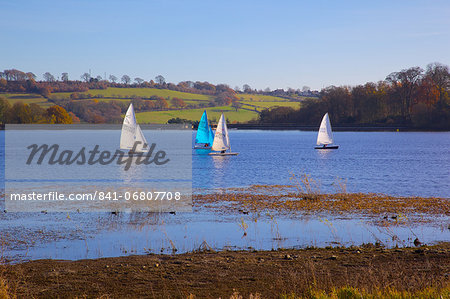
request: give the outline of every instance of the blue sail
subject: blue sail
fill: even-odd
[[[209,128],[209,143],[211,146],[214,140],[214,133],[211,126]]]
[[[211,144],[210,135],[210,127],[207,118],[206,110],[204,112],[199,123],[195,140],[196,145],[197,144],[204,144],[208,143]]]

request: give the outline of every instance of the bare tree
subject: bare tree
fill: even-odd
[[[109,80],[113,82],[114,83],[119,79],[115,76],[114,75],[110,75],[109,78]]]
[[[81,75],[81,79],[86,82],[90,82],[89,81],[91,77],[89,73],[83,73],[85,74]]]
[[[131,78],[127,75],[123,75],[121,79],[121,81],[125,84],[129,84],[131,82]]]
[[[141,78],[138,77],[133,80],[139,85],[140,85],[145,81]]]
[[[243,90],[246,94],[247,93],[253,92],[252,91],[251,87],[247,84],[244,84],[243,86]]]
[[[97,81],[102,81],[102,78],[99,74],[96,78]]]
[[[161,75],[159,75],[155,77],[155,79],[156,83],[162,85],[166,83],[165,78]]]
[[[4,70],[3,74],[2,76],[8,81],[25,81],[27,78],[27,74],[26,74],[23,72],[15,69],[11,69],[9,70]]]
[[[387,81],[392,83],[393,85],[399,92],[402,103],[402,115],[408,119],[410,119],[411,113],[412,101],[415,94],[418,88],[418,84],[422,77],[423,71],[420,67],[412,67],[412,68],[401,70],[403,71],[392,73],[386,77]]]
[[[439,102],[442,106],[444,104],[445,94],[447,94],[449,89],[450,89],[450,71],[448,66],[440,63],[432,63],[428,65],[427,66],[426,75],[430,77],[435,83],[438,88],[439,92]]]
[[[67,72],[63,72],[61,75],[61,80],[65,82],[69,81],[69,77]]]
[[[242,105],[240,102],[236,101],[232,101],[232,106],[236,111],[237,113],[238,109],[239,109],[243,106]]]
[[[302,87],[302,91],[305,92],[310,91],[310,87],[305,85],[305,86]]]
[[[50,82],[54,82],[55,80],[55,78],[51,73],[47,72],[43,74],[43,77],[45,81]]]

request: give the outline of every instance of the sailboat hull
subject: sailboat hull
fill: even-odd
[[[228,152],[228,153],[212,152],[214,153],[209,153],[209,155],[214,156],[234,156],[238,155],[238,153],[234,153]]]
[[[333,149],[337,149],[340,147],[336,145],[332,146],[325,146],[327,147],[323,146],[318,146],[314,148],[316,149],[326,149],[324,150]]]
[[[213,148],[211,146],[207,146],[200,144],[196,144],[194,147],[194,149],[209,149]]]

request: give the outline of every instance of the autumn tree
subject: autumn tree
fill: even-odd
[[[155,108],[160,110],[164,110],[168,108],[168,104],[166,100],[164,98],[158,97],[158,98],[155,102]]]
[[[82,121],[79,120],[81,119],[79,118],[72,112],[68,112],[69,116],[71,117],[73,125],[74,124],[78,124]]]
[[[449,97],[450,85],[450,73],[449,66],[438,63],[432,63],[427,66],[426,73],[425,75],[431,79],[439,92],[439,97],[438,102],[440,107],[443,107],[444,104]]]
[[[136,111],[140,111],[144,110],[145,106],[145,104],[143,100],[140,97],[136,97],[132,99],[131,103],[132,103],[135,110]]]
[[[220,106],[229,105],[234,101],[237,101],[238,99],[235,95],[234,90],[233,92],[225,91],[227,92],[222,92],[216,96],[217,97],[213,100]]]
[[[7,98],[1,95],[0,96],[0,123],[4,124],[8,122],[9,114],[11,107],[11,106],[8,101]]]
[[[40,94],[44,97],[47,98],[50,96],[52,90],[50,86],[46,85],[42,85],[44,86],[39,87],[38,92]]]
[[[31,103],[30,105],[29,103],[29,110],[31,114],[31,123],[44,123],[45,121],[45,110],[35,103]]]
[[[171,103],[173,107],[178,108],[184,108],[186,105],[185,101],[179,98],[175,97],[171,99]]]
[[[32,112],[29,106],[30,105],[25,104],[21,102],[16,102],[12,107],[10,113],[10,117],[9,122],[15,124],[31,124],[33,121],[33,117]]]
[[[49,107],[46,112],[46,114],[47,122],[51,124],[70,124],[72,123],[72,119],[67,111],[63,108],[57,105],[56,105]]]
[[[27,72],[26,75],[28,79],[29,80],[31,80],[35,81],[37,77],[36,76],[35,74],[31,72]]]

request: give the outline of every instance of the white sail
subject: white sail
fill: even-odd
[[[223,113],[222,114],[219,120],[215,134],[213,143],[212,148],[213,151],[222,151],[230,149],[230,144],[228,134],[227,127]]]
[[[326,144],[332,144],[333,142],[333,138],[331,125],[328,114],[327,112],[322,119],[317,138],[317,145]]]
[[[120,146],[121,149],[132,149],[136,141],[142,142],[136,147],[136,152],[140,152],[148,150],[148,146],[143,146],[148,143],[140,127],[137,123],[133,106],[131,103],[127,111],[124,119],[121,133]]]
[[[149,147],[148,148],[148,143],[139,125],[140,124],[137,124],[136,131],[136,137],[135,141],[139,141],[141,142],[136,148],[136,152],[139,152],[148,151]]]

